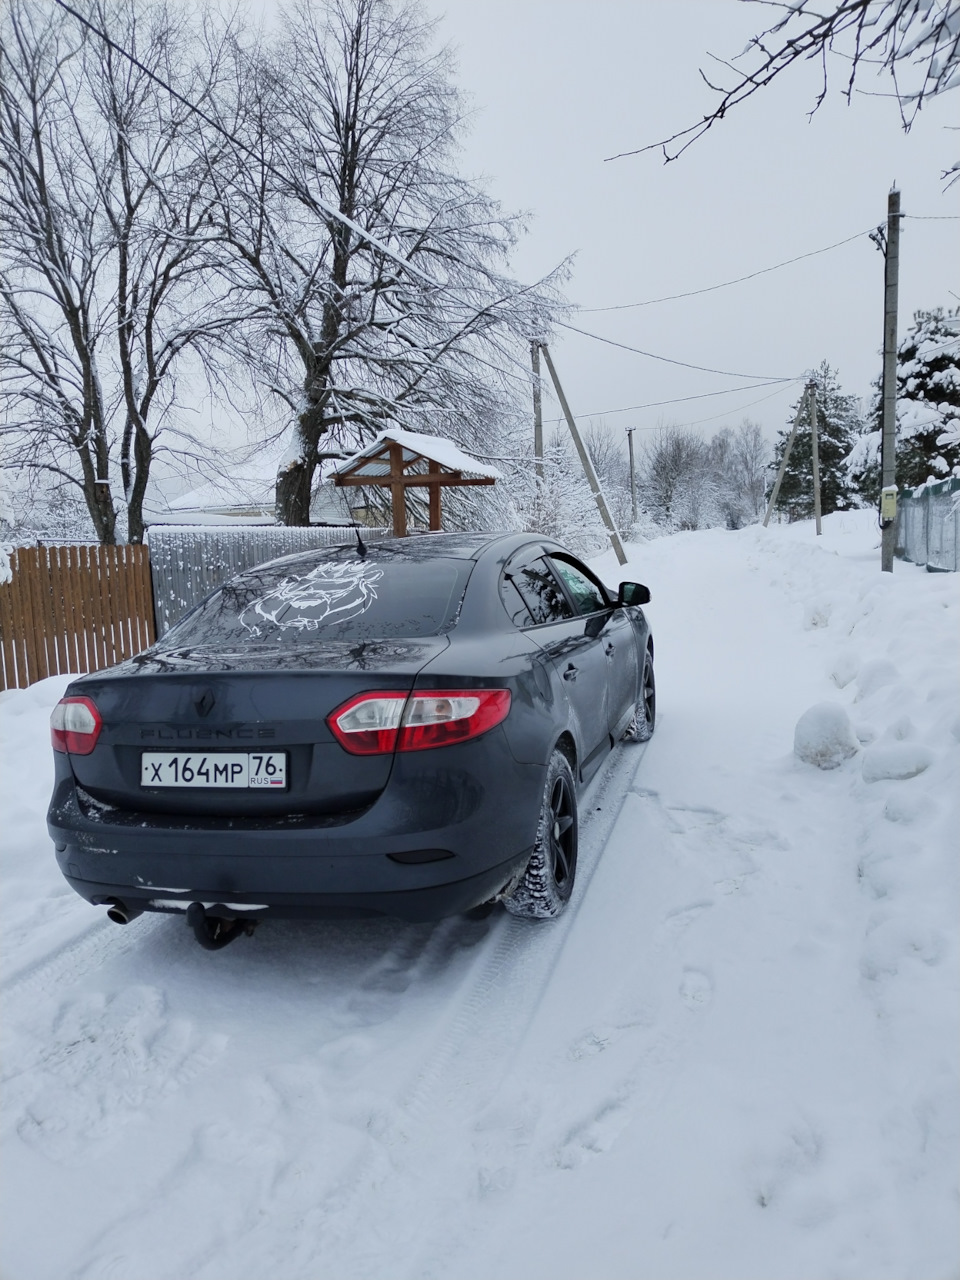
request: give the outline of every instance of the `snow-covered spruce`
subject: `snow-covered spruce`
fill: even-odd
[[[915,312],[912,326],[898,347],[897,379],[896,470],[898,488],[916,488],[931,480],[939,480],[960,472],[960,307],[948,311],[940,308]],[[880,382],[878,377],[863,430],[846,463],[852,480],[867,501],[877,502],[880,488],[881,411]]]

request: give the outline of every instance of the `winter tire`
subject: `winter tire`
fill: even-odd
[[[525,872],[515,888],[503,899],[505,908],[513,915],[537,919],[555,918],[563,911],[571,895],[575,879],[578,842],[577,805],[574,778],[569,762],[562,752],[555,749],[548,765],[534,850]]]
[[[623,735],[625,741],[647,742],[654,733],[656,718],[656,690],[654,673],[653,658],[648,649],[645,654],[640,695],[631,721]]]

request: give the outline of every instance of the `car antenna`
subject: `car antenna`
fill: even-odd
[[[367,553],[367,548],[362,539],[360,533],[360,527],[357,523],[353,525],[355,531],[357,543],[357,551],[360,558],[365,560]]]

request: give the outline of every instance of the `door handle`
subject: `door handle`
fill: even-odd
[[[568,681],[574,682],[577,678],[578,670],[571,662],[563,673],[563,678]]]
[[[615,652],[615,645],[609,642],[605,647],[605,652],[607,656],[612,657]]]

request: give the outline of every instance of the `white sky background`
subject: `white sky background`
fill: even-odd
[[[885,221],[887,192],[896,178],[905,214],[960,215],[960,182],[945,193],[940,175],[960,154],[960,90],[926,107],[909,135],[903,136],[895,102],[857,94],[849,108],[841,94],[846,66],[835,61],[829,98],[809,122],[819,81],[813,64],[798,68],[756,95],[669,166],[654,153],[604,163],[604,157],[657,140],[705,115],[716,100],[697,74],[710,52],[732,58],[777,12],[761,5],[714,0],[428,0],[426,10],[439,16],[438,39],[458,51],[458,83],[475,108],[461,161],[466,173],[483,175],[505,207],[532,213],[531,231],[513,260],[517,275],[533,279],[576,252],[568,297],[584,308],[627,303],[712,285],[834,242]],[[845,247],[715,294],[628,311],[572,316],[570,322],[615,340],[694,363],[753,374],[799,375],[825,358],[838,369],[844,390],[865,397],[881,365],[883,259],[867,237]],[[567,333],[551,346],[572,410],[581,419],[608,410],[743,385],[744,381],[673,368]],[[960,291],[960,222],[904,221],[901,239],[900,334],[916,308],[955,305]],[[611,429],[713,418],[699,427],[706,435],[749,414],[773,434],[799,392],[792,387],[745,411],[742,407],[771,393],[771,388],[677,405],[602,415]],[[888,91],[890,83],[863,79],[859,87]]]

